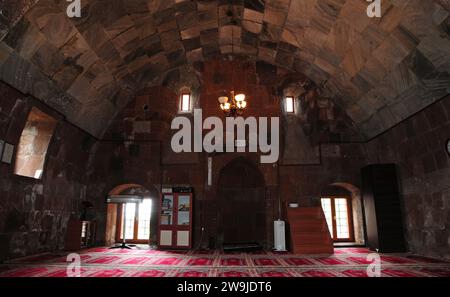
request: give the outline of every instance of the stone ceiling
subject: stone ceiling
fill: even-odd
[[[343,108],[367,138],[373,137],[444,96],[450,92],[450,0],[382,0],[383,17],[371,19],[366,16],[367,1],[363,0],[164,0],[81,0],[83,7],[81,18],[68,18],[65,13],[68,2],[64,0],[0,0],[0,79],[56,108],[75,124],[100,137],[116,114],[143,88],[160,83],[168,71],[221,55],[234,54],[247,56],[305,74],[317,84],[322,86],[324,94]]]

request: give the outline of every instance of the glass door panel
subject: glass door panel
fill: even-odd
[[[189,225],[190,223],[190,196],[183,195],[179,195],[181,196],[178,196],[178,216],[177,221],[178,225]]]
[[[193,197],[192,188],[173,188],[168,190],[162,196],[160,203],[160,211],[158,237],[158,245],[163,248],[186,249],[191,248],[192,244],[192,201]]]
[[[340,199],[335,199],[335,210],[337,238],[340,239],[349,239],[350,237],[348,210],[347,199],[346,199],[338,198]]]
[[[152,204],[152,200],[150,199],[145,199],[142,204],[139,205],[138,218],[138,234],[137,239],[140,240],[148,240],[150,237],[150,224],[151,216]]]
[[[163,199],[161,210],[161,225],[172,225],[173,223],[173,214],[174,196],[172,195],[165,195]]]
[[[136,204],[132,203],[127,203],[125,208],[125,204],[122,210],[122,224],[125,224],[125,239],[130,240],[134,239],[135,218],[136,212]],[[123,238],[123,228],[121,228],[121,238]]]

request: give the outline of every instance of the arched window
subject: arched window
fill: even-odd
[[[55,119],[38,109],[33,107],[29,115],[20,139],[17,152],[14,173],[18,175],[37,179],[41,179],[44,171],[44,166],[48,148],[56,126],[57,122]]]

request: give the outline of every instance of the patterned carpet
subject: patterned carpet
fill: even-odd
[[[105,248],[94,248],[79,252],[82,260],[81,271],[81,277],[367,277],[367,266],[372,263],[366,258],[371,251],[361,248],[336,248],[334,255],[328,256],[324,255],[304,256],[295,255],[288,253],[277,253],[264,251],[253,253],[237,253],[227,254],[217,251],[194,252],[146,250],[113,250]],[[408,254],[382,254],[381,259],[381,277],[450,277],[450,263]],[[19,259],[0,265],[0,277],[67,277],[67,254],[42,254],[35,256]]]

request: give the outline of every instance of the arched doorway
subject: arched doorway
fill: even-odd
[[[266,243],[266,222],[265,199],[265,185],[264,178],[260,171],[252,162],[245,158],[239,158],[232,161],[221,170],[218,185],[218,203],[217,218],[218,228],[217,241],[218,247],[223,247],[224,244],[256,243],[263,245]]]
[[[156,242],[157,234],[158,192],[154,190],[152,191],[138,184],[124,184],[116,187],[107,194],[112,195],[136,195],[144,197],[144,202],[138,205],[134,204],[127,204],[126,209],[123,205],[113,204],[109,204],[107,210],[106,237],[106,245],[112,245],[117,242],[121,242],[124,235],[128,243],[147,244],[151,244]],[[122,231],[125,223],[125,233]]]

